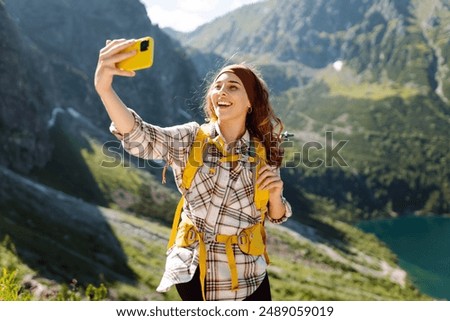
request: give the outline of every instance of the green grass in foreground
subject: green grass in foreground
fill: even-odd
[[[318,240],[312,240],[268,224],[269,252],[272,262],[269,269],[273,300],[429,300],[433,299],[420,293],[406,277],[403,285],[391,280],[390,274],[382,275],[383,269],[380,263],[384,262],[393,269],[397,268],[395,256],[371,235],[366,234],[351,226],[330,219],[316,224],[329,226],[329,238],[321,236]],[[165,248],[170,229],[160,224],[112,210],[103,210],[115,234],[127,256],[128,265],[136,275],[136,283],[132,284],[117,281],[103,284],[107,290],[104,299],[123,300],[180,300],[174,288],[164,295],[155,291],[163,272],[165,261]],[[11,271],[17,271],[16,278],[17,282],[26,274],[38,275],[38,271],[31,271],[27,266],[20,262],[11,250],[12,245],[4,241],[0,247],[1,264]],[[65,300],[88,299],[93,296],[85,293],[86,285],[74,294],[69,285],[59,284],[60,297]],[[100,286],[91,289],[98,300],[106,289]],[[132,225],[137,228],[131,231],[123,227]],[[29,297],[16,297],[17,301]],[[57,296],[49,299],[58,300]],[[340,239],[332,238],[339,235]]]

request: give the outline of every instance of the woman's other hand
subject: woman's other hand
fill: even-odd
[[[266,165],[260,168],[259,175],[257,182],[257,186],[261,189],[265,190],[269,190],[269,202],[268,206],[269,210],[268,214],[271,219],[277,220],[281,219],[286,213],[286,208],[283,201],[282,197],[283,187],[283,182],[280,176],[280,172],[278,168],[276,168]]]
[[[270,194],[275,196],[281,195],[283,187],[283,182],[279,174],[279,170],[275,168],[268,165],[264,165],[264,166],[260,168],[259,175],[258,179],[256,183],[259,188],[263,190],[269,190]]]

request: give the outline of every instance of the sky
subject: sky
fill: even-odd
[[[146,7],[150,19],[153,24],[158,24],[160,28],[170,27],[178,31],[187,32],[192,31],[199,26],[227,13],[246,4],[258,2],[262,0],[175,0],[140,0]]]

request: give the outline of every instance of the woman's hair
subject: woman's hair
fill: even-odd
[[[265,148],[266,152],[267,163],[273,166],[281,167],[283,155],[283,150],[280,145],[282,141],[281,133],[283,129],[283,123],[275,114],[269,100],[269,93],[267,85],[260,75],[255,69],[243,64],[236,65],[230,65],[223,68],[219,71],[210,83],[205,96],[204,112],[211,121],[217,121],[217,115],[215,114],[210,95],[211,88],[218,77],[225,72],[235,73],[239,77],[243,83],[250,101],[252,112],[247,114],[246,121],[246,127],[249,132],[251,137],[255,137],[262,142]]]

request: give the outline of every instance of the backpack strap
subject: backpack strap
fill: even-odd
[[[197,133],[196,137],[192,145],[186,165],[183,174],[181,186],[183,189],[188,190],[190,187],[195,175],[197,171],[203,164],[203,156],[204,148],[210,135],[209,134],[209,124],[203,124],[199,129]]]
[[[261,168],[266,164],[266,151],[264,145],[260,141],[253,137],[252,142],[253,146],[252,147],[256,155],[257,161],[253,175],[255,184],[254,195],[254,200],[256,208],[260,211],[261,215],[261,226],[262,224],[261,232],[264,245],[264,256],[267,264],[269,265],[270,261],[267,250],[266,241],[266,235],[264,226],[265,222],[266,215],[268,211],[267,205],[269,201],[269,190],[261,190],[258,185],[256,187],[256,182],[259,176],[259,172]]]
[[[191,148],[186,166],[183,173],[181,187],[186,191],[189,189],[197,171],[203,164],[203,157],[204,149],[207,143],[213,143],[222,151],[221,144],[218,140],[211,139],[210,134],[210,124],[203,124],[199,129]],[[250,141],[252,145],[249,151],[254,155],[250,155],[250,161],[257,163],[253,171],[253,174],[255,185],[258,178],[260,168],[266,164],[266,153],[264,145],[258,140],[254,138]],[[254,201],[256,208],[261,214],[261,224],[264,224],[265,220],[265,216],[268,210],[267,206],[269,199],[269,191],[259,189],[259,186],[255,186],[254,197]],[[167,247],[170,248],[175,242],[177,230],[179,224],[184,203],[184,196],[182,196],[177,206],[173,221],[171,233]],[[220,161],[232,161],[235,157],[239,157],[239,155],[225,155]],[[266,262],[269,263],[269,259],[266,250],[265,253]],[[265,233],[263,233],[264,245],[265,243]]]
[[[186,192],[190,187],[192,182],[195,175],[197,171],[203,164],[203,152],[208,138],[210,137],[209,132],[209,124],[203,124],[198,130],[196,137],[193,143],[192,143],[187,162],[183,173],[181,186]],[[174,217],[172,225],[171,233],[167,247],[169,249],[175,242],[178,227],[184,203],[184,196],[182,196],[177,206]]]
[[[254,151],[256,155],[256,164],[254,174],[254,179],[255,185],[259,176],[259,172],[261,168],[266,164],[266,151],[264,145],[258,140],[254,138],[252,141]],[[255,186],[254,196],[254,200],[256,208],[261,212],[262,218],[262,222],[264,222],[265,216],[267,212],[267,206],[269,199],[269,190],[260,190],[259,186]]]
[[[179,201],[176,209],[172,225],[171,232],[168,243],[167,248],[168,250],[175,243],[179,222],[181,217],[181,213],[183,208],[184,202],[184,197],[182,196]]]

